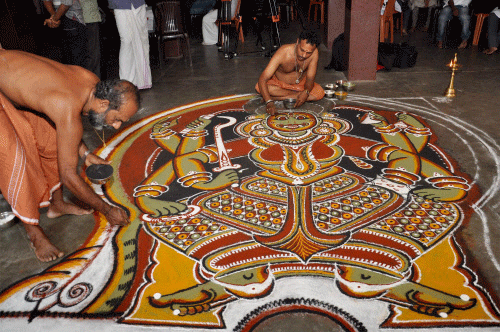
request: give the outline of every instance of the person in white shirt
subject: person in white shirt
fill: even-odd
[[[500,40],[500,33],[499,29],[500,17],[500,7],[496,7],[490,14],[488,17],[488,49],[484,51],[484,53],[490,55],[496,52],[498,48]]]
[[[462,25],[462,29],[461,36],[462,41],[458,48],[462,49],[467,47],[467,42],[470,36],[470,22],[469,5],[472,0],[450,0],[445,2],[444,6],[439,16],[438,21],[437,45],[439,48],[443,48],[443,39],[446,27],[447,22],[454,16],[458,16],[460,20]]]

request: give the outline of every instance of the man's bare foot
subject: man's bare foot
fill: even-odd
[[[482,52],[488,55],[490,55],[496,52],[497,50],[497,48],[495,47],[490,47],[490,48]]]
[[[459,46],[458,47],[459,49],[463,49],[467,47],[467,40],[463,40]]]
[[[443,48],[443,42],[442,41],[438,41],[437,43],[437,47],[441,49]]]
[[[65,254],[52,244],[45,234],[42,229],[39,225],[35,225],[23,224],[27,233],[29,239],[31,243],[30,244],[34,251],[36,256],[40,261],[44,262],[48,262],[53,261],[63,256]]]
[[[47,213],[47,217],[53,219],[51,218],[56,218],[60,216],[69,214],[72,215],[85,215],[90,214],[94,211],[92,209],[90,210],[84,209],[72,203],[69,203],[62,200],[54,200],[49,207]]]

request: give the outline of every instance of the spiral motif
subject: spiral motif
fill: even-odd
[[[91,284],[87,283],[79,283],[74,285],[68,290],[61,294],[60,298],[60,302],[59,304],[63,307],[70,307],[78,304],[87,298],[91,293],[93,289]]]
[[[29,302],[35,302],[48,297],[56,292],[57,290],[58,283],[54,281],[47,281],[39,284],[30,289],[27,293],[25,297],[25,300]]]

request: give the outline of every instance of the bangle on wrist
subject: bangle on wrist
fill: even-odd
[[[308,89],[307,89],[304,90],[309,97],[310,93]]]
[[[269,100],[268,100],[265,102],[266,106],[270,103],[275,101],[271,99]]]

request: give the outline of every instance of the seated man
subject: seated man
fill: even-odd
[[[295,98],[296,102],[295,107],[299,107],[306,101],[311,101],[318,100],[324,97],[324,90],[315,82],[315,78],[317,71],[319,53],[317,48],[321,42],[318,35],[314,30],[306,30],[301,33],[295,44],[286,44],[280,47],[273,56],[265,69],[260,76],[258,82],[255,87],[257,92],[261,94],[266,104],[266,109],[269,114],[274,115],[276,108],[273,101],[291,98]]]
[[[10,205],[13,212],[22,222],[38,259],[45,262],[54,260],[62,256],[62,252],[51,243],[39,225],[40,207],[48,207],[47,217],[52,218],[65,214],[79,214],[92,213],[63,200],[61,184],[65,186],[79,199],[90,207],[102,213],[111,225],[126,225],[130,222],[126,211],[118,207],[108,204],[95,193],[77,173],[77,168],[79,157],[83,158],[87,165],[110,163],[92,154],[82,141],[83,129],[82,116],[88,116],[91,125],[97,128],[107,125],[117,129],[137,112],[140,102],[137,88],[131,82],[120,80],[100,81],[95,74],[78,66],[66,65],[38,56],[20,51],[0,49],[0,143],[0,190]]]
[[[444,6],[440,14],[438,19],[438,23],[437,44],[438,48],[443,48],[443,39],[446,27],[447,22],[454,16],[458,16],[460,20],[462,25],[462,29],[461,36],[462,41],[458,48],[462,49],[467,47],[467,41],[470,36],[470,30],[469,28],[470,24],[469,5],[472,0],[450,0],[445,2]]]
[[[419,14],[421,8],[428,8],[428,9],[425,26],[423,27],[423,31],[427,31],[429,29],[431,17],[431,12],[433,8],[437,7],[437,0],[411,0],[412,16],[412,26],[410,30],[410,32],[414,32],[417,27],[418,18]]]
[[[497,7],[489,14],[488,19],[488,49],[483,52],[486,54],[491,55],[497,51],[500,40],[500,32],[499,28],[500,18],[500,7]]]

